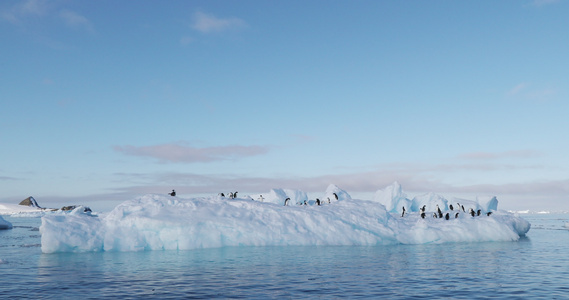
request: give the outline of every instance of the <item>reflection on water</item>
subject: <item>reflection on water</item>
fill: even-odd
[[[520,298],[553,298],[569,295],[569,291],[565,286],[569,273],[569,231],[545,229],[558,220],[544,219],[533,220],[538,225],[536,230],[534,225],[527,238],[523,238],[518,242],[467,243],[433,245],[403,245],[368,247],[355,246],[273,247],[243,247],[193,250],[189,251],[159,251],[116,253],[81,253],[41,254],[39,247],[20,247],[39,243],[38,233],[22,226],[7,234],[0,233],[0,257],[5,263],[0,264],[0,275],[11,283],[0,287],[0,295],[29,298],[84,298],[88,299],[115,298],[305,298],[363,297],[368,298],[417,298],[426,297],[462,299],[515,297]]]

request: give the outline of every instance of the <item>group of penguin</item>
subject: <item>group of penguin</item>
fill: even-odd
[[[325,203],[318,198],[316,198],[315,203],[319,206],[322,204],[320,203]],[[286,198],[284,204],[284,206],[288,206],[289,200],[290,202],[290,198]],[[303,201],[305,202],[296,203],[299,205],[306,205],[308,204],[306,200]],[[335,193],[333,193],[334,198],[337,200],[339,199],[337,194]],[[327,200],[330,205],[331,201],[329,197],[327,197]]]
[[[444,215],[440,208],[438,204],[437,206],[437,212],[432,213],[433,218],[443,218],[447,220],[451,219],[450,218],[450,213],[448,212]],[[474,211],[474,209],[470,208],[468,213],[473,217],[482,215],[481,214],[481,210]],[[460,210],[461,210],[466,213],[464,206],[457,203],[457,207],[458,213],[457,211],[454,218],[458,218]],[[420,215],[423,220],[426,216],[425,209],[426,211],[426,205],[423,205],[420,209]],[[406,212],[404,205],[402,208],[402,212],[401,217],[405,217],[404,216]],[[452,204],[448,206],[451,211],[454,211],[454,208]],[[486,215],[489,216],[493,213],[491,212],[487,212]]]

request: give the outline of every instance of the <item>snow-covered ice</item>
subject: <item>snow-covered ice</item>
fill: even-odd
[[[275,189],[263,196],[263,201],[256,195],[233,199],[217,196],[187,199],[162,195],[147,195],[124,202],[108,213],[96,216],[79,209],[67,214],[51,214],[43,216],[40,230],[43,253],[62,252],[176,250],[233,246],[337,245],[374,245],[496,241],[516,241],[530,230],[530,223],[512,213],[498,210],[496,197],[485,198],[474,201],[457,199],[466,208],[480,209],[483,213],[475,218],[462,211],[455,220],[456,208],[449,220],[431,217],[437,203],[444,213],[449,212],[447,204],[456,203],[434,194],[429,194],[409,200],[401,191],[400,186],[396,183],[378,192],[372,201],[351,199],[348,193],[331,184],[321,198],[323,204],[319,206],[312,201],[307,201],[306,193],[292,190]],[[417,211],[422,204],[427,206],[427,218],[422,219]],[[409,205],[406,215],[402,218],[398,208],[402,204]],[[291,198],[288,206],[284,206],[285,198]],[[490,216],[485,215],[486,211],[493,211]]]

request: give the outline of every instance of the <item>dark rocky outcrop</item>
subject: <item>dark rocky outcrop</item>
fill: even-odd
[[[43,208],[41,207],[40,207],[35,199],[31,196],[23,200],[18,204],[20,205],[27,206],[39,208]]]

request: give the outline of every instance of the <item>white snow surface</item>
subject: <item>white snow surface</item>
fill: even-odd
[[[217,196],[187,199],[165,195],[147,195],[124,202],[107,214],[91,215],[77,209],[68,214],[47,214],[42,217],[41,234],[42,253],[62,252],[131,251],[158,250],[180,250],[234,246],[338,245],[375,245],[497,241],[516,241],[530,230],[530,223],[512,213],[497,210],[497,200],[493,197],[471,201],[458,199],[468,212],[469,208],[482,209],[483,213],[479,216],[473,217],[466,213],[459,213],[458,219],[453,217],[457,210],[449,212],[446,203],[454,203],[434,194],[429,194],[409,200],[401,191],[398,183],[378,192],[372,201],[352,199],[349,194],[333,185],[329,186],[321,199],[323,204],[319,206],[311,200],[308,205],[296,205],[306,200],[306,194],[300,191],[275,189],[263,196],[263,202],[257,200],[259,195],[233,199]],[[442,211],[452,213],[449,220],[431,217],[438,204]],[[396,211],[398,206],[404,203],[409,206],[403,218],[399,212],[390,212],[383,204],[384,200],[391,205],[391,211]],[[427,205],[427,217],[423,220],[414,208]],[[288,206],[283,206],[285,198],[292,198]],[[493,211],[489,217],[485,213],[489,207]]]
[[[0,215],[4,215],[25,214],[41,214],[45,211],[40,208],[15,204],[0,203]]]

